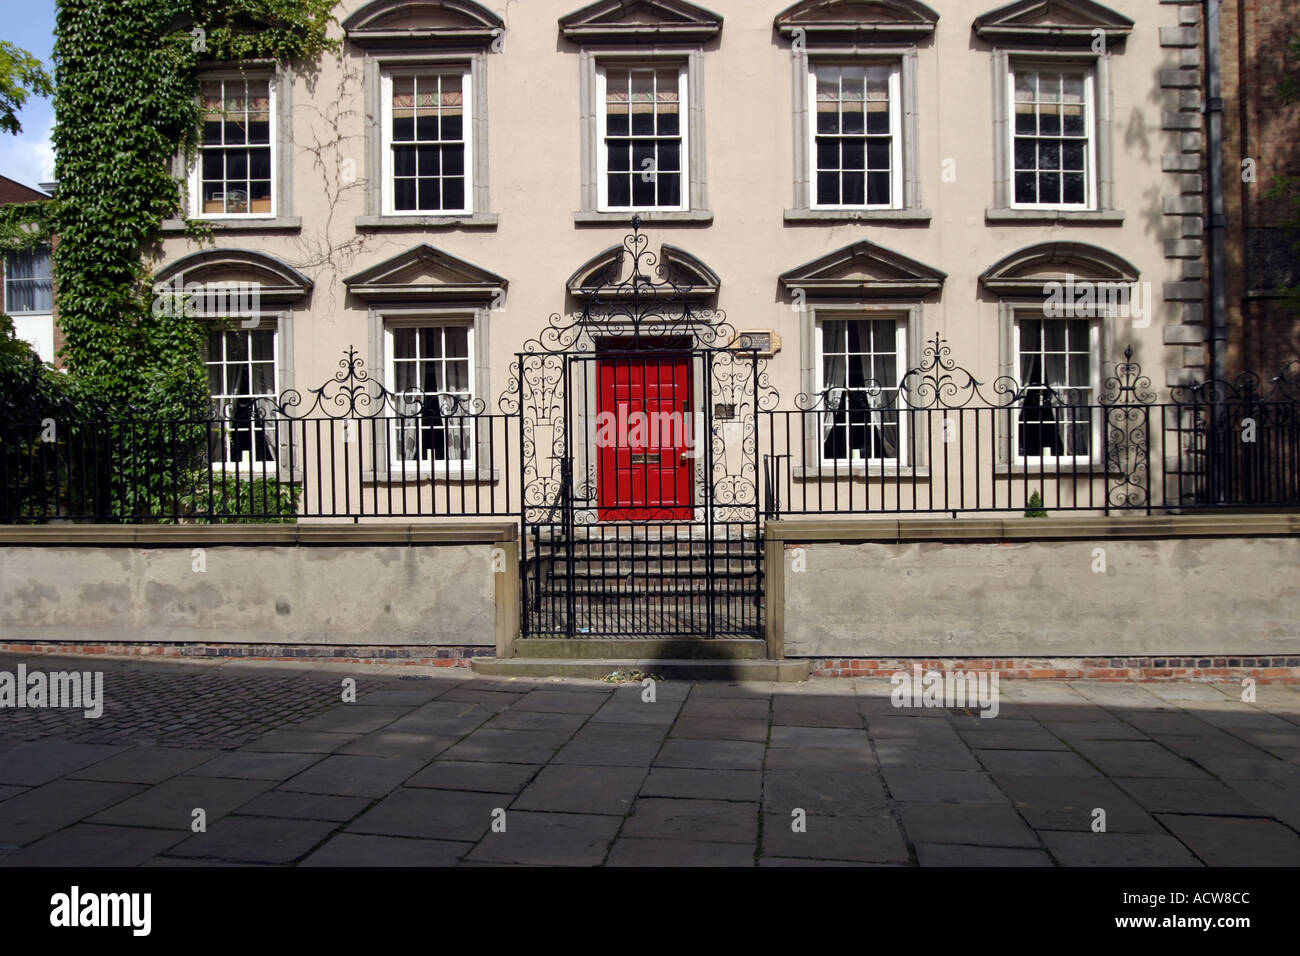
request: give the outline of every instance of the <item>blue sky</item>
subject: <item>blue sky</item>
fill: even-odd
[[[52,180],[54,159],[50,139],[53,122],[53,109],[51,100],[31,96],[19,117],[24,131],[19,137],[0,132],[0,174],[35,188],[39,182]],[[55,0],[0,0],[0,39],[14,43],[41,58],[49,71],[53,72],[52,56],[55,24]]]

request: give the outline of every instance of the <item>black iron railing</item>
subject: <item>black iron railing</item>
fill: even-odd
[[[1232,381],[1178,386],[1160,403],[1129,352],[1095,391],[1022,385],[1002,378],[987,387],[954,363],[937,337],[920,366],[889,387],[870,382],[795,398],[795,408],[769,408],[755,400],[741,405],[746,421],[707,417],[696,512],[684,525],[736,526],[738,534],[758,539],[754,515],[1031,513],[1048,512],[1141,513],[1202,508],[1300,508],[1300,361],[1268,379],[1245,374]],[[540,425],[524,402],[494,414],[460,396],[392,393],[371,378],[351,350],[333,378],[318,390],[237,402],[179,420],[0,420],[0,522],[287,521],[306,519],[513,517],[529,529],[533,555],[571,573],[576,561],[575,514],[592,521],[598,492],[590,436],[569,436],[568,447],[586,451],[587,467],[579,477],[569,456],[540,468]],[[720,434],[739,435],[740,455],[730,464]],[[534,608],[542,600],[534,580]]]

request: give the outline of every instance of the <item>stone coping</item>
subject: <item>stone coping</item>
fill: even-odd
[[[300,524],[146,525],[80,524],[0,527],[0,546],[127,547],[304,546],[396,546],[483,544],[517,541],[518,532],[516,523],[495,521],[478,523],[462,522],[442,524],[381,523],[371,524],[334,523]]]
[[[785,519],[769,521],[766,525],[768,540],[799,543],[834,542],[985,541],[1213,537],[1280,537],[1300,534],[1300,514],[1276,513],[1238,513],[1143,516],[1082,516],[1035,518],[927,518],[879,519],[847,518]]]

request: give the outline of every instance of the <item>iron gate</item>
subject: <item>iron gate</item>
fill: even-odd
[[[739,339],[720,311],[704,306],[689,284],[651,252],[635,218],[612,269],[579,294],[580,309],[566,317],[554,314],[541,334],[524,344],[500,404],[502,411],[520,416],[523,636],[758,637],[762,629],[763,546],[760,509],[758,413],[777,404],[762,357]]]

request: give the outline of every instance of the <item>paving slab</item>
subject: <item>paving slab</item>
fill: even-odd
[[[340,704],[323,713],[293,725],[296,730],[365,734],[379,729],[412,712],[415,708],[411,705],[399,706],[361,706],[357,704]]]
[[[508,814],[505,832],[491,832],[484,836],[465,859],[470,862],[492,862],[542,866],[590,866],[602,863],[622,821],[617,816],[513,811]]]
[[[1265,811],[1222,782],[1209,779],[1195,780],[1160,778],[1120,778],[1112,781],[1146,810],[1153,813],[1200,814],[1219,816],[1267,816]]]
[[[1228,819],[1216,816],[1158,814],[1158,819],[1181,841],[1209,866],[1264,867],[1300,867],[1300,837],[1291,829],[1273,820],[1244,818]]]
[[[613,845],[608,856],[606,866],[644,867],[754,867],[754,847],[749,844],[712,842],[678,839],[651,839],[620,837]]]
[[[869,749],[769,748],[764,757],[764,768],[771,770],[781,769],[790,770],[816,770],[841,771],[859,769],[873,769],[877,766],[874,754]]]
[[[367,808],[373,801],[367,797],[304,793],[278,790],[271,790],[261,794],[239,808],[240,816],[246,815],[343,822],[351,820]]]
[[[438,789],[507,794],[517,793],[541,770],[541,764],[510,763],[506,764],[472,761],[460,761],[441,759],[435,761],[406,781],[405,785],[411,787],[425,787]]]
[[[415,839],[365,834],[341,833],[330,838],[327,842],[305,859],[301,865],[307,867],[437,867],[454,865],[473,847],[473,843]]]
[[[288,730],[271,732],[242,746],[240,750],[263,752],[286,752],[328,754],[344,746],[358,738],[359,734],[349,734],[312,731],[293,731]]]
[[[934,770],[917,770],[895,767],[882,767],[882,772],[891,795],[895,800],[926,803],[980,803],[993,804],[1008,802],[987,773]]]
[[[401,788],[391,793],[364,814],[346,826],[348,832],[466,842],[476,842],[492,825],[494,811],[505,810],[508,800],[500,794],[449,791],[421,788]]]
[[[621,836],[649,839],[680,840],[745,844],[751,852],[758,839],[758,802],[719,801],[646,797],[638,799],[621,832]]]
[[[765,812],[787,814],[797,808],[820,815],[879,816],[888,805],[883,782],[877,773],[869,771],[786,770],[766,770],[763,775],[763,808]]]
[[[1047,852],[1041,849],[1017,848],[926,843],[916,843],[916,849],[919,865],[923,867],[970,867],[991,868],[1014,867],[1051,867],[1055,865]]]
[[[338,749],[337,754],[346,755],[389,757],[402,757],[426,760],[431,760],[458,742],[459,737],[451,735],[440,736],[383,729],[365,735]]]
[[[724,718],[716,717],[695,717],[682,715],[672,727],[669,737],[703,739],[728,739],[749,741],[761,743],[767,741],[769,724],[765,719]]]
[[[1107,831],[1114,833],[1158,833],[1162,829],[1157,821],[1134,800],[1104,777],[1063,777],[995,775],[995,781],[1021,816],[1036,830],[1091,831],[1096,808],[1105,811]]]
[[[543,768],[510,806],[514,809],[582,813],[600,813],[624,816],[631,810],[646,773],[646,768],[567,765],[552,765]]]
[[[1040,839],[1011,806],[972,804],[957,805],[942,803],[913,803],[899,802],[896,807],[907,837],[915,843],[950,844],[965,844],[992,847],[1016,847],[1041,848]]]
[[[1165,834],[1141,834],[1110,832],[1105,833],[1048,831],[1041,834],[1043,841],[1051,853],[1061,865],[1095,867],[1194,867],[1203,865],[1185,846],[1173,837]]]
[[[663,767],[652,767],[642,783],[639,794],[643,797],[665,797],[695,799],[732,800],[752,802],[759,800],[763,789],[763,775],[757,770],[715,770]]]
[[[766,720],[770,715],[772,707],[770,700],[766,697],[758,698],[712,697],[693,694],[684,704],[681,711],[682,716],[695,718],[706,717],[741,719],[759,719]]]
[[[1002,750],[976,750],[975,756],[985,769],[994,775],[1014,775],[1060,777],[1100,777],[1100,772],[1076,753],[1065,751]]]
[[[77,824],[58,831],[6,856],[0,865],[15,867],[128,867],[140,865],[186,838],[185,831],[135,827],[131,828],[90,824]]]
[[[796,832],[791,828],[795,818],[788,814],[764,814],[762,841],[763,856],[905,864],[911,861],[897,821],[888,816],[873,818],[807,815],[805,832]]]
[[[235,752],[222,754],[188,771],[190,776],[199,776],[280,781],[286,780],[325,758],[317,754],[307,754],[263,752]]]
[[[185,776],[178,776],[119,802],[89,818],[89,822],[123,826],[190,830],[195,819],[193,810],[202,809],[209,828],[222,817],[243,805],[273,785],[271,781]]]
[[[70,778],[132,783],[156,784],[203,764],[220,755],[222,751],[207,749],[170,748],[156,747],[132,747],[126,751],[68,774]]]
[[[919,746],[914,742],[901,738],[883,738],[875,741],[875,758],[881,766],[902,766],[910,768],[961,771],[977,771],[983,768],[972,753],[963,743],[924,744]]]
[[[196,834],[166,851],[165,856],[207,859],[244,863],[287,864],[305,856],[338,827],[337,822],[230,815],[209,826],[206,832]]]
[[[1080,739],[1072,742],[1073,747],[1087,760],[1108,776],[1137,776],[1191,779],[1208,777],[1206,773],[1186,760],[1177,756],[1155,742],[1147,741],[1089,740]]]
[[[426,765],[426,761],[413,758],[330,755],[281,785],[284,790],[351,796],[381,797]]]
[[[23,786],[39,786],[124,752],[126,747],[67,742],[56,738],[48,738],[23,744],[0,754],[0,783]]]
[[[568,733],[549,733],[526,731],[479,729],[440,754],[447,759],[465,761],[546,763],[569,738]]]
[[[764,745],[760,743],[730,740],[686,739],[668,739],[653,761],[655,766],[728,770],[755,770],[762,767],[764,756]]]

